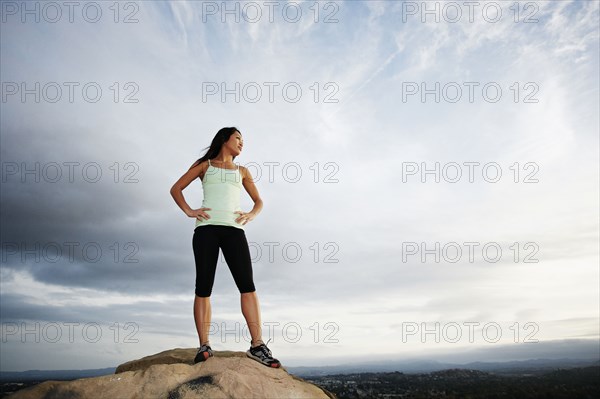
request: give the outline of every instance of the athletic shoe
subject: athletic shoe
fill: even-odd
[[[202,345],[198,350],[194,360],[194,364],[201,362],[206,361],[208,358],[213,356],[213,352],[210,346],[208,345]]]
[[[282,364],[278,360],[272,357],[272,354],[268,347],[263,343],[256,347],[252,347],[246,352],[247,356],[269,367],[275,368],[279,368]]]

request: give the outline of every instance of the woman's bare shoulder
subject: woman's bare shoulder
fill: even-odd
[[[243,179],[248,179],[252,181],[253,179],[253,178],[249,170],[245,167],[240,165],[239,168],[240,168],[240,172],[241,174]]]

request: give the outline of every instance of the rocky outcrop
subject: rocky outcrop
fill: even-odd
[[[17,392],[8,398],[15,399],[49,398],[89,399],[143,398],[178,399],[211,398],[335,398],[335,395],[311,383],[289,374],[283,366],[279,368],[270,368],[248,358],[244,352],[214,351],[214,356],[205,361],[194,365],[193,361],[197,348],[176,348],[122,364],[117,369],[114,375],[78,379],[73,381],[47,381],[32,387]]]

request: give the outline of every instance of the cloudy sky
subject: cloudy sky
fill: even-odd
[[[1,321],[2,333],[0,370],[105,368],[171,348],[198,346],[192,313],[195,271],[191,242],[194,222],[177,207],[168,190],[203,152],[221,126],[238,126],[244,138],[244,151],[235,161],[251,170],[264,203],[263,211],[245,228],[253,257],[254,276],[262,311],[263,337],[284,365],[336,364],[353,360],[414,357],[485,353],[478,360],[579,355],[575,348],[590,344],[589,356],[598,357],[599,321],[599,2],[591,1],[479,2],[470,8],[463,3],[379,1],[263,2],[129,2],[79,2],[71,8],[59,2],[2,2],[1,17]],[[212,297],[213,333],[210,338],[214,350],[247,350],[238,290],[221,256]],[[202,184],[196,180],[183,193],[194,209],[202,204]],[[242,208],[252,209],[250,197],[243,191]]]

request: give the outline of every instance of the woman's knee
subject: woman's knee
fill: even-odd
[[[238,287],[240,294],[254,293],[256,290],[253,282],[251,281],[249,282],[244,283],[246,284],[240,284]]]
[[[198,297],[203,298],[210,297],[212,292],[212,288],[202,287],[197,287],[195,290],[195,295]]]

